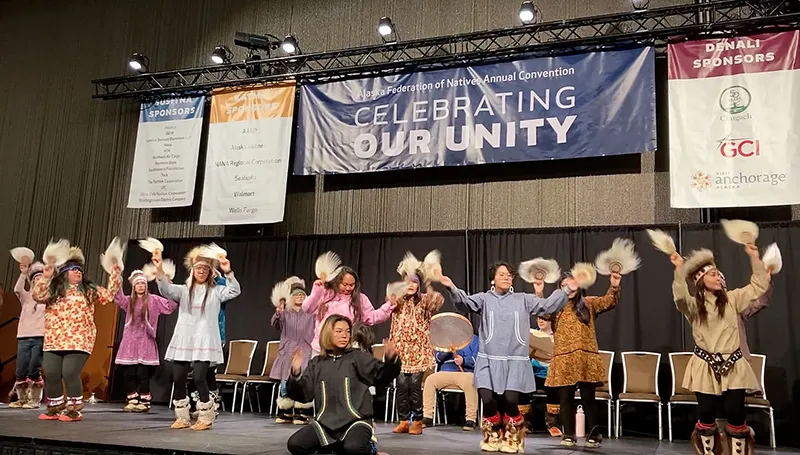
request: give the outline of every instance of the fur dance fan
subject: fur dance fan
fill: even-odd
[[[617,273],[624,275],[636,270],[641,266],[641,260],[635,251],[635,247],[634,242],[628,239],[618,238],[613,241],[611,248],[600,253],[596,258],[595,265],[597,272],[603,275],[610,275],[613,273]]]
[[[549,283],[557,283],[561,277],[561,270],[557,262],[553,259],[546,259],[539,257],[532,260],[522,262],[519,266],[519,276],[525,281],[529,283],[539,280]]]
[[[758,237],[759,233],[758,226],[753,222],[742,220],[726,220],[724,219],[720,221],[726,236],[735,242],[746,245],[749,244],[754,244]]]
[[[118,265],[120,269],[124,269],[123,257],[125,253],[126,247],[116,236],[111,242],[104,253],[100,257],[102,267],[107,273],[111,274],[114,264]]]
[[[583,289],[588,289],[595,283],[597,276],[597,272],[592,264],[588,263],[576,263],[570,271],[571,276],[575,279],[579,287]]]
[[[68,240],[64,239],[60,239],[58,242],[50,241],[50,242],[45,249],[43,255],[43,259],[47,265],[54,265],[59,267],[67,262],[70,257],[70,244]]]
[[[397,268],[398,274],[402,277],[411,277],[417,274],[421,267],[423,263],[418,260],[411,252],[406,252],[406,253],[403,259],[399,264]]]
[[[218,260],[227,258],[227,251],[219,246],[215,243],[211,242],[207,247],[210,251],[212,251],[213,256],[212,257]]]
[[[336,253],[329,251],[318,257],[315,264],[315,273],[317,278],[325,282],[332,282],[341,272],[341,260]]]
[[[35,257],[35,253],[30,249],[26,247],[17,247],[10,250],[10,253],[14,260],[21,264],[30,265],[33,261]]]
[[[661,230],[654,230],[648,229],[647,232],[650,237],[652,241],[653,246],[660,251],[668,255],[672,255],[673,253],[677,252],[677,249],[673,239],[670,235],[665,232]]]
[[[161,258],[164,248],[163,244],[157,239],[150,237],[139,241],[139,246],[143,249],[151,253],[153,258]]]
[[[766,250],[764,254],[762,259],[767,269],[773,273],[771,274],[776,274],[780,272],[782,268],[782,256],[780,251],[776,243],[772,243]]]
[[[164,259],[162,262],[162,268],[164,275],[168,277],[170,281],[174,280],[175,275],[176,271],[176,267],[173,261],[169,259]],[[157,269],[155,265],[151,263],[146,263],[142,269],[144,274],[148,281],[154,281],[157,277]]]
[[[430,282],[439,282],[442,275],[441,258],[441,253],[437,250],[432,250],[427,254],[422,263],[421,270],[424,280]]]
[[[391,297],[393,296],[399,298],[406,294],[407,290],[408,290],[409,284],[403,281],[395,282],[387,284],[386,295]]]
[[[271,300],[273,304],[276,308],[283,302],[285,304],[289,301],[290,295],[288,292],[289,287],[286,285],[286,281],[281,281],[274,286],[271,295]]]

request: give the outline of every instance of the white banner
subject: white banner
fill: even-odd
[[[800,203],[800,156],[798,132],[800,117],[797,106],[800,101],[800,31],[687,42],[669,46],[669,118],[671,205],[676,208],[698,208],[785,205]]]
[[[259,89],[241,90],[224,90],[214,93],[212,98],[204,190],[199,224],[204,225],[249,224],[277,223],[283,220],[284,214],[295,88],[294,84]]]
[[[205,97],[192,97],[163,100],[141,106],[139,123],[128,204],[128,208],[157,208],[191,206],[193,202],[202,125]]]

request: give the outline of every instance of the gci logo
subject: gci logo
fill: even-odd
[[[721,141],[719,147],[719,151],[722,156],[728,158],[733,158],[738,156],[747,157],[760,156],[760,145],[759,140],[749,139],[737,139],[739,140]]]

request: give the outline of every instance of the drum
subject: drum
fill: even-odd
[[[459,314],[450,312],[435,314],[431,320],[431,329],[430,334],[431,343],[434,349],[441,352],[453,352],[464,348],[470,344],[473,336],[473,327],[468,318]]]

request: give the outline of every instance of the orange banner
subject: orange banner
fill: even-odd
[[[294,108],[295,84],[290,85],[276,85],[268,87],[235,89],[223,89],[212,91],[212,97],[210,123],[221,123],[292,117]]]

